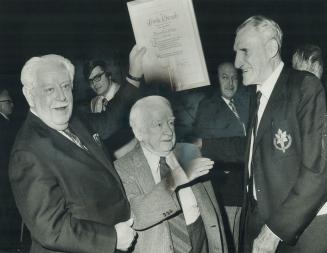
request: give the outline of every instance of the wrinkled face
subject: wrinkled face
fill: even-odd
[[[167,106],[160,105],[162,106],[155,106],[148,110],[147,109],[147,113],[143,113],[142,122],[140,122],[142,129],[140,129],[140,140],[147,149],[161,156],[167,155],[173,148],[175,144],[176,137],[175,136],[174,123],[175,119],[172,110]]]
[[[103,95],[109,90],[110,82],[110,81],[106,75],[105,71],[99,66],[96,66],[92,71],[89,77],[89,80],[90,86],[97,95]]]
[[[13,113],[14,104],[12,99],[9,94],[7,90],[4,90],[0,95],[0,112],[1,112],[7,116],[8,116]]]
[[[218,77],[220,86],[221,94],[221,95],[227,99],[231,99],[235,94],[237,90],[238,86],[238,79],[237,72],[233,65],[231,64],[225,63],[227,64],[223,64],[218,67]]]
[[[36,74],[37,76],[36,83],[34,87],[29,90],[31,95],[28,100],[31,107],[42,121],[50,127],[57,130],[65,130],[68,126],[68,122],[71,116],[72,112],[73,99],[72,94],[72,89],[73,85],[67,70],[63,65],[49,63],[39,68]]]
[[[246,85],[257,84],[261,84],[269,77],[271,73],[270,62],[271,59],[269,50],[267,46],[267,40],[264,35],[255,30],[256,29],[249,25],[243,28],[239,31],[236,36],[234,46],[234,50],[236,54],[235,61],[235,68],[241,69],[243,77],[243,83]]]

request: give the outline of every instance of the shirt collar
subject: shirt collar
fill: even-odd
[[[160,156],[150,151],[141,144],[143,143],[140,143],[142,149],[146,159],[147,160],[150,167],[152,171],[157,172],[159,168],[158,166],[159,164]]]
[[[222,96],[221,97],[225,102],[228,106],[231,100],[226,98]]]
[[[257,87],[257,91],[260,91],[265,98],[268,99],[270,99],[269,98],[276,83],[279,77],[284,65],[285,64],[281,61],[280,63],[271,75],[270,75],[268,79],[261,84],[258,84]]]
[[[106,93],[103,97],[107,99],[109,101],[114,97],[118,90],[119,90],[120,86],[118,83],[112,82],[111,85]]]

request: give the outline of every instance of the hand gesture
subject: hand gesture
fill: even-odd
[[[143,66],[142,68],[143,62],[143,56],[144,56],[146,52],[146,48],[144,47],[138,49],[137,45],[134,45],[134,46],[131,51],[129,57],[129,74],[134,77],[139,78],[141,78],[143,75]]]
[[[215,162],[208,158],[207,158],[202,157],[191,160],[184,170],[190,182],[197,178],[209,173],[210,169],[212,169],[214,163]]]
[[[117,236],[117,244],[116,248],[119,250],[123,251],[127,251],[128,249],[131,245],[135,238],[136,234],[135,230],[130,227],[133,225],[133,218],[130,218],[128,221],[119,223],[115,225],[116,232]]]

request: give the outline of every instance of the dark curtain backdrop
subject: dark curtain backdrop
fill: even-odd
[[[134,43],[134,38],[125,1],[121,0],[55,0],[0,0],[0,84],[9,87],[16,101],[16,113],[20,117],[24,117],[27,107],[26,103],[21,93],[21,85],[19,79],[20,71],[25,61],[33,56],[51,53],[60,54],[70,59],[77,66],[75,82],[75,96],[81,99],[87,95],[86,85],[81,75],[81,66],[84,61],[91,58],[114,59],[115,73],[117,80],[125,74],[129,51]],[[279,0],[195,0],[193,1],[208,69],[211,78],[215,78],[216,68],[217,63],[223,60],[233,60],[234,56],[233,50],[234,32],[237,26],[250,16],[256,14],[261,14],[269,16],[279,23],[284,33],[283,48],[282,52],[284,61],[289,65],[291,53],[297,45],[306,42],[318,44],[325,54],[327,50],[327,1]]]

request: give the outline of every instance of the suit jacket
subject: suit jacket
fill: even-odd
[[[151,252],[162,253],[171,252],[172,246],[168,224],[166,219],[175,214],[180,208],[175,193],[169,190],[164,180],[155,185],[151,170],[139,144],[132,151],[116,161],[115,166],[123,182],[131,207],[134,218],[134,227],[138,232],[138,237],[134,252]],[[209,181],[202,183],[197,183],[192,186],[192,189],[200,209],[201,216],[203,220],[208,240],[210,253],[217,252],[227,252],[227,248],[222,221],[218,205],[215,199],[214,193],[211,185]]]
[[[244,130],[242,125],[217,91],[212,96],[202,100],[199,106],[193,132],[195,136],[202,138],[216,138],[238,136],[244,136]],[[244,163],[224,163],[217,161],[215,161],[214,167],[210,175],[211,180],[216,194],[225,206],[241,206],[243,198]],[[241,96],[235,96],[234,103],[242,122],[247,126],[249,115],[249,98],[248,94],[243,92]],[[210,159],[214,158],[209,156]]]
[[[194,125],[194,133],[197,137],[204,138],[216,138],[238,136],[243,136],[244,134],[243,126],[242,125],[228,106],[219,94],[216,91],[211,97],[203,99],[199,105],[196,118]],[[242,122],[247,126],[249,114],[249,100],[248,96],[243,98],[235,98],[234,103]]]
[[[30,112],[23,126],[19,132],[11,154],[10,169],[10,179],[18,208],[32,236],[32,247],[31,252],[73,252],[102,253],[115,252],[116,238],[115,224],[128,220],[130,216],[130,208],[120,180],[98,137],[110,135],[119,124],[120,115],[119,110],[124,106],[115,108],[118,111],[108,111],[102,114],[90,115],[89,127],[85,125],[86,120],[81,121],[78,117],[73,115],[69,123],[70,128],[80,139],[83,144],[87,147],[88,151],[83,150],[57,131],[44,124],[40,119]],[[134,88],[129,85],[125,94],[132,94]]]
[[[314,221],[319,217],[315,216],[326,200],[327,184],[327,149],[323,146],[324,126],[323,116],[326,112],[326,106],[325,95],[320,81],[310,73],[297,71],[284,67],[273,90],[259,125],[253,149],[253,156],[252,160],[259,214],[274,233],[282,239],[283,243],[294,244],[302,238],[306,238],[306,233],[311,233],[323,243],[324,239],[320,240],[323,236],[318,228],[321,224],[327,225],[327,215],[321,216],[318,224]],[[240,159],[239,152],[246,145],[245,163],[248,164],[250,146],[248,137],[247,144],[239,138],[219,140],[205,140],[203,148],[204,155],[215,147],[216,159]],[[311,241],[311,250],[316,248],[316,242]],[[245,170],[247,179],[249,170]]]

